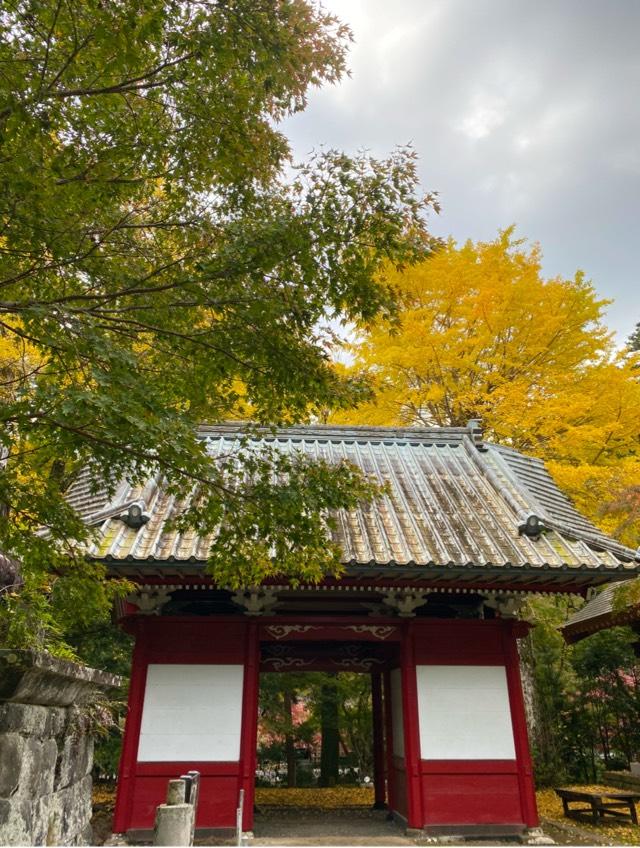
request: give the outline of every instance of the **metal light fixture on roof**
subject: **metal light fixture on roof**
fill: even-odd
[[[520,535],[525,535],[531,538],[536,538],[546,529],[540,517],[535,512],[530,512],[522,514],[518,529]]]
[[[121,520],[129,527],[133,529],[139,529],[150,520],[150,516],[144,511],[144,504],[141,502],[133,502],[128,508],[126,513],[121,516]]]

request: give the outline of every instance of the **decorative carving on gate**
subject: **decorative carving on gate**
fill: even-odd
[[[171,591],[163,588],[138,591],[126,596],[126,601],[138,607],[138,613],[144,615],[160,615],[163,607],[171,600]]]
[[[243,607],[245,611],[245,615],[252,616],[258,616],[269,614],[278,603],[278,597],[275,591],[269,588],[252,588],[246,591],[239,591],[232,596],[232,601],[239,606]]]
[[[385,661],[380,658],[372,657],[366,654],[361,645],[346,645],[341,647],[339,651],[340,657],[332,659],[336,667],[358,671],[370,671],[374,665],[384,665]]]
[[[319,626],[311,625],[292,624],[290,625],[270,625],[266,627],[266,632],[276,640],[281,640],[286,638],[292,634],[302,634],[314,630],[323,629]]]
[[[364,659],[358,658],[344,658],[339,660],[337,659],[333,661],[336,666],[342,669],[347,669],[356,671],[370,672],[374,665],[384,665],[384,660],[375,658],[368,658]]]
[[[507,618],[514,619],[518,618],[525,600],[524,595],[520,594],[514,594],[489,592],[485,594],[484,606],[495,610],[501,618]]]
[[[416,608],[424,605],[427,601],[428,593],[412,591],[400,591],[390,590],[383,598],[383,603],[397,611],[399,617],[414,617]]]
[[[343,627],[342,629],[350,630],[356,633],[368,633],[376,639],[384,641],[396,631],[396,628],[392,626],[376,625],[369,625],[362,624],[358,625],[348,625]]]
[[[263,660],[262,665],[265,666],[271,666],[272,670],[279,671],[289,670],[293,668],[299,669],[312,667],[315,664],[313,659],[308,660],[298,657],[279,657],[268,657]]]

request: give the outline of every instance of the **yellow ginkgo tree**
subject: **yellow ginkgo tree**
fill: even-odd
[[[607,301],[601,299],[580,271],[571,279],[543,277],[540,249],[515,238],[512,228],[502,231],[493,242],[458,245],[451,239],[431,257],[406,271],[388,269],[387,279],[397,290],[401,308],[395,321],[378,320],[362,330],[354,347],[354,370],[369,377],[376,391],[374,400],[333,419],[353,423],[464,426],[470,418],[482,418],[487,437],[544,458],[561,486],[593,520],[628,543],[638,545],[640,537],[634,498],[627,496],[640,479],[640,376],[637,352],[618,351],[602,317]]]

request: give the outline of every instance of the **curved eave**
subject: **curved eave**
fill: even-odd
[[[389,562],[382,564],[373,561],[366,563],[352,561],[345,563],[342,578],[375,584],[380,581],[418,585],[465,587],[512,586],[533,591],[542,586],[558,592],[579,592],[614,581],[632,579],[640,574],[640,564],[634,563],[612,565],[607,563],[574,565],[495,563],[455,562],[422,564]],[[206,561],[192,557],[185,559],[170,557],[164,559],[127,557],[119,558],[107,556],[90,558],[104,563],[110,576],[137,577],[205,577]]]
[[[605,629],[632,624],[636,622],[640,622],[640,604],[621,611],[605,613],[599,616],[595,616],[587,620],[566,625],[561,628],[564,639],[569,644],[575,643]]]

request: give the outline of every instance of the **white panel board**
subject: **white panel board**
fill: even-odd
[[[193,761],[239,761],[243,686],[243,665],[150,664],[148,667],[137,761],[155,762],[192,760]]]
[[[404,757],[404,731],[402,690],[400,669],[393,669],[390,674],[391,701],[392,717],[393,747],[393,753],[400,757]]]
[[[504,666],[467,666],[421,665],[416,667],[417,679],[421,759],[466,760],[497,759],[515,760],[515,751],[506,673]]]

